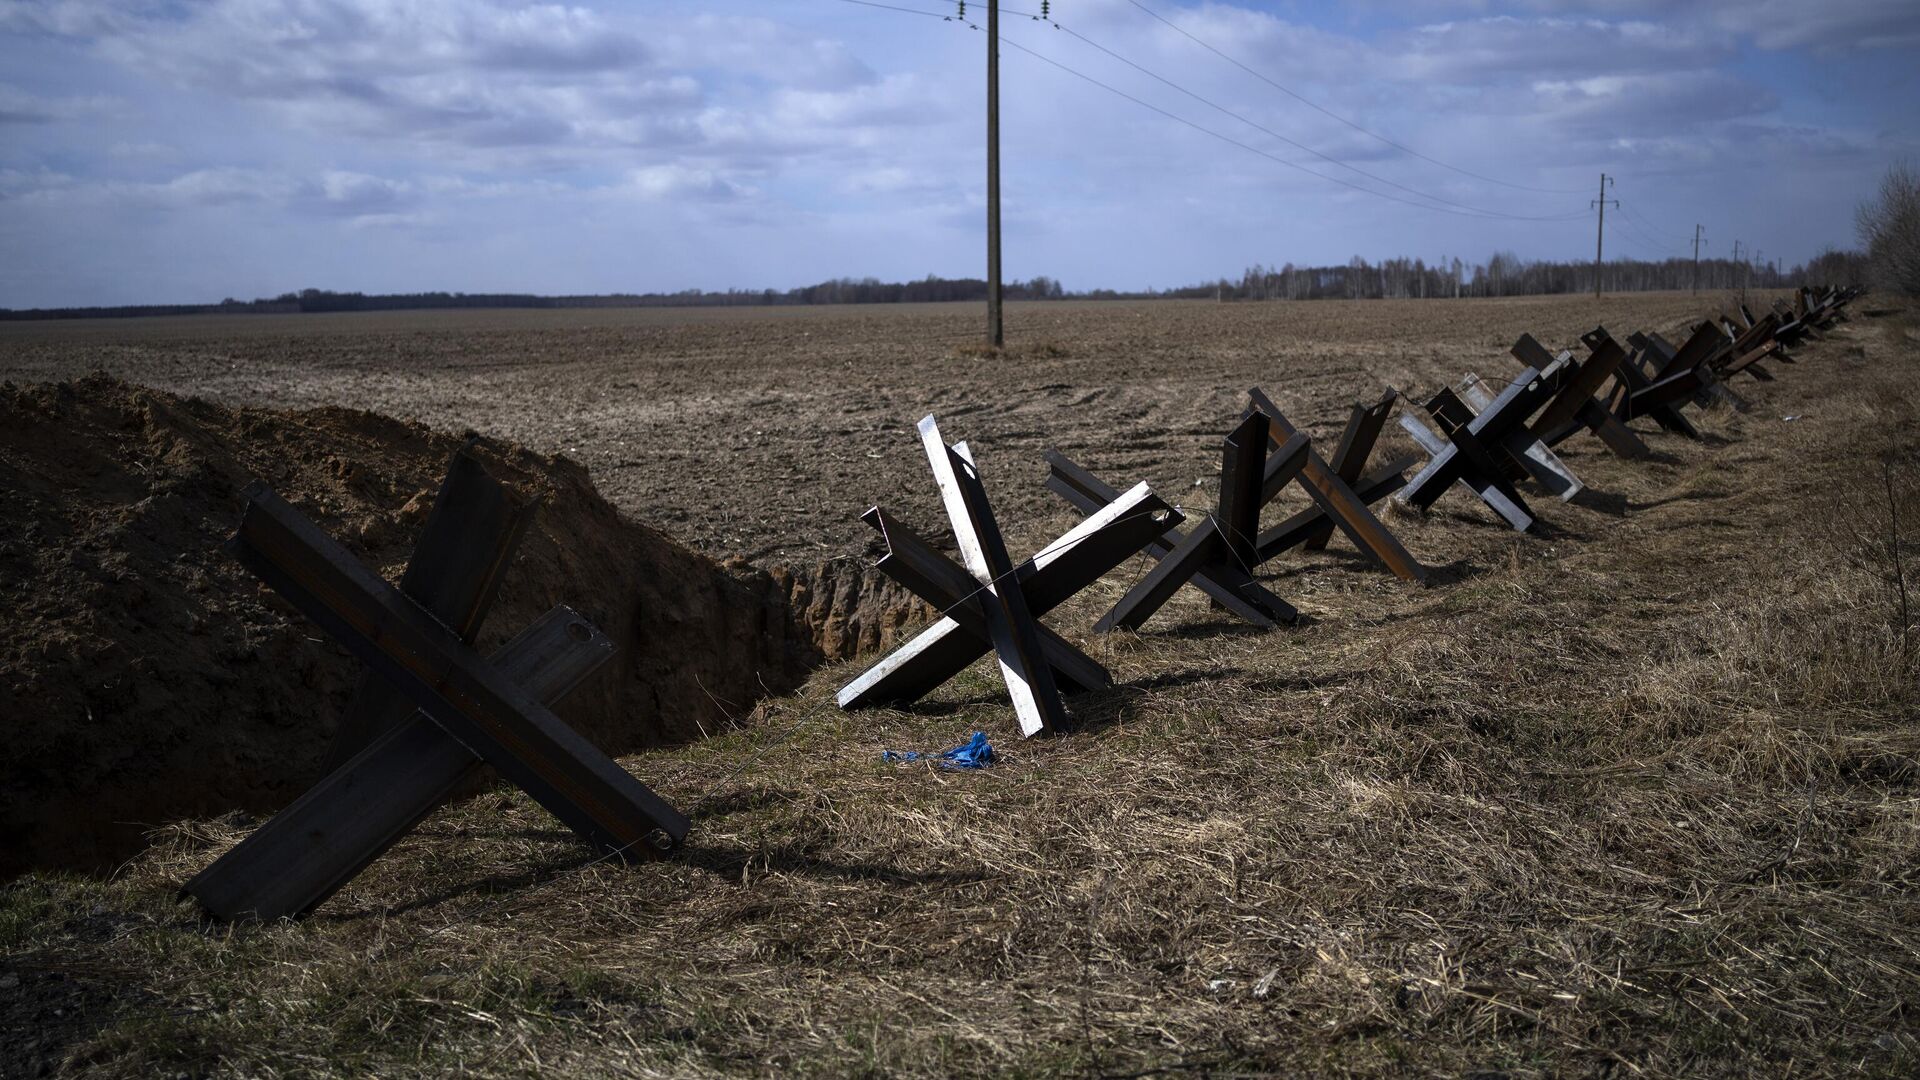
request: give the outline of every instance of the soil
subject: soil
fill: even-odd
[[[1700,313],[1708,301],[1679,293],[1607,298],[1528,298],[1477,302],[1061,303],[1012,305],[1006,353],[984,356],[974,343],[980,313],[972,304],[750,309],[418,312],[0,323],[0,376],[7,377],[0,432],[0,714],[17,718],[0,797],[0,875],[35,866],[105,869],[139,849],[150,827],[183,817],[276,810],[314,779],[359,668],[216,549],[237,519],[244,483],[259,476],[395,580],[451,452],[471,432],[499,477],[549,500],[479,644],[484,650],[556,602],[573,603],[620,642],[620,659],[568,702],[561,714],[613,752],[695,738],[738,723],[764,695],[792,690],[816,664],[872,652],[924,623],[925,607],[870,569],[879,545],[858,515],[882,502],[939,543],[951,543],[913,426],[928,411],[975,450],[1015,557],[1044,545],[1074,518],[1043,486],[1042,450],[1057,447],[1124,487],[1141,478],[1181,506],[1209,508],[1223,425],[1256,383],[1315,436],[1333,436],[1351,404],[1396,386],[1418,399],[1470,367],[1491,374],[1512,367],[1504,351],[1524,331],[1560,348],[1597,323],[1664,329]],[[1376,453],[1407,453],[1413,445],[1391,426]],[[1441,564],[1457,553],[1412,539],[1416,555]]]
[[[304,922],[210,927],[178,887],[249,833],[238,814],[175,821],[110,876],[30,872],[0,886],[0,1070],[44,1066],[68,1075],[887,1076],[1920,1076],[1920,661],[1908,599],[1920,489],[1920,309],[1877,298],[1767,382],[1737,381],[1751,410],[1689,410],[1699,442],[1637,424],[1654,456],[1623,461],[1583,434],[1558,449],[1588,489],[1567,503],[1524,487],[1542,526],[1518,536],[1457,488],[1420,516],[1388,508],[1383,520],[1433,572],[1423,588],[1370,568],[1343,539],[1263,565],[1262,580],[1306,615],[1302,625],[1257,631],[1183,588],[1141,633],[1094,634],[1092,623],[1147,567],[1138,557],[1053,612],[1048,623],[1112,671],[1114,688],[1070,698],[1071,731],[1018,739],[997,667],[984,661],[910,707],[843,713],[832,694],[862,661],[825,666],[724,735],[632,753],[620,763],[697,821],[678,856],[627,867],[594,859],[535,802],[508,788],[433,815]],[[1524,330],[1559,348],[1588,326],[1668,330],[1728,297],[1636,296],[1455,303],[1043,305],[1015,308],[1010,357],[966,356],[978,309],[399,315],[0,327],[0,375],[60,383],[102,365],[133,381],[218,396],[219,407],[107,386],[107,400],[159,400],[193,453],[262,470],[337,533],[374,525],[362,555],[392,575],[411,529],[373,524],[425,491],[468,426],[530,447],[486,446],[529,490],[589,471],[620,511],[715,557],[754,552],[757,566],[722,562],[750,605],[784,606],[799,629],[855,650],[890,627],[865,585],[864,502],[880,499],[930,535],[940,520],[910,424],[931,407],[979,455],[1002,522],[1024,547],[1074,518],[1038,486],[1040,447],[1058,444],[1096,469],[1205,506],[1223,432],[1256,381],[1316,436],[1336,430],[1348,402],[1510,369],[1505,349]],[[134,408],[57,415],[83,432],[62,446],[116,448],[96,476],[63,457],[32,459],[75,490],[47,520],[85,541],[168,477]],[[131,575],[171,598],[170,560],[201,569],[266,655],[337,657],[209,554],[237,507],[214,498],[216,527],[177,531]],[[567,516],[563,497],[549,511],[569,545],[622,544],[635,578],[598,553],[566,561],[551,577],[568,600],[627,594],[663,565],[641,526]],[[59,553],[86,545],[39,540],[29,592],[76,619],[93,608]],[[988,733],[996,763],[966,773],[884,759],[883,750],[936,750]],[[14,390],[39,405],[6,416],[21,428],[90,388]],[[403,413],[430,428],[327,410],[285,414],[337,399]],[[391,492],[352,493],[346,475],[395,478]],[[230,732],[233,712],[193,720]],[[664,563],[708,581],[702,561]]]
[[[1417,401],[1471,369],[1486,375],[1513,371],[1507,348],[1528,331],[1553,349],[1577,347],[1579,334],[1603,323],[1620,331],[1673,328],[1733,298],[1661,293],[1437,302],[1387,301],[1222,304],[1186,301],[1021,303],[1008,306],[1006,356],[973,356],[985,309],[969,304],[731,309],[411,312],[0,324],[0,373],[17,380],[68,380],[99,369],[143,385],[245,405],[287,408],[346,406],[422,422],[446,432],[474,430],[580,461],[613,505],[705,554],[800,566],[867,553],[871,534],[858,516],[880,502],[931,537],[943,522],[913,425],[934,412],[951,440],[967,439],[981,464],[1002,526],[1019,545],[1050,540],[1063,505],[1043,488],[1043,450],[1054,446],[1104,473],[1151,481],[1161,493],[1184,492],[1216,469],[1224,417],[1238,414],[1246,387],[1260,384],[1303,430],[1335,436],[1351,404],[1396,386]],[[1413,450],[1390,424],[1382,449]]]
[[[130,386],[102,374],[72,382],[0,389],[0,716],[7,716],[7,750],[0,771],[0,875],[36,866],[104,868],[138,849],[148,828],[187,816],[271,811],[313,781],[361,668],[218,549],[238,520],[244,485],[259,477],[370,564],[397,581],[459,437],[375,414],[333,407],[303,412],[236,409]],[[887,599],[851,567],[799,574],[723,567],[614,511],[575,461],[483,438],[475,446],[495,478],[546,501],[478,641],[486,651],[556,603],[571,604],[617,641],[617,657],[563,704],[561,715],[610,753],[679,742],[733,726],[766,694],[790,691],[817,662],[878,641],[913,608],[875,619],[859,607]]]

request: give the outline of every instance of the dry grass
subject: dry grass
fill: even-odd
[[[1283,565],[1274,586],[1312,616],[1300,630],[1249,633],[1184,595],[1141,634],[1090,642],[1123,687],[1075,704],[1084,726],[1069,736],[1018,743],[992,673],[978,667],[913,710],[845,716],[831,706],[838,669],[707,743],[628,759],[630,768],[699,816],[684,856],[635,869],[596,864],[523,795],[501,793],[440,814],[305,924],[206,927],[173,898],[177,884],[246,831],[238,822],[182,822],[111,880],[30,876],[0,892],[0,945],[21,988],[7,1018],[37,1024],[49,1059],[100,1074],[954,1074],[1913,1075],[1920,1067],[1920,756],[1914,659],[1894,580],[1920,529],[1920,357],[1903,314],[1855,322],[1750,394],[1754,413],[1708,415],[1704,446],[1653,435],[1659,462],[1620,463],[1577,441],[1568,457],[1596,494],[1568,506],[1538,500],[1553,530],[1521,539],[1450,494],[1430,518],[1393,517],[1417,550],[1456,552],[1428,591],[1404,587],[1334,551]],[[1002,763],[967,775],[880,763],[880,748],[949,746],[977,727],[993,735]],[[1111,579],[1052,622],[1077,631],[1128,582]],[[28,1015],[60,985],[82,1005]],[[1906,536],[1892,544],[1884,463]]]

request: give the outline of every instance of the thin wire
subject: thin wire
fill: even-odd
[[[1137,0],[1127,0],[1134,6],[1203,48],[1301,103],[1353,129],[1407,154],[1446,169],[1477,180],[1519,190],[1550,194],[1581,194],[1583,189],[1551,189],[1513,183],[1475,173],[1436,159],[1397,142],[1337,114],[1254,69],[1179,26]]]
[[[843,2],[868,7],[939,18],[945,21],[960,21],[956,14],[945,13],[878,2],[874,0],[839,0]],[[1000,7],[1001,14],[1030,18],[1034,20],[1043,20],[1043,16],[1036,13]]]
[[[1681,237],[1684,243],[1691,243],[1692,235],[1669,232],[1657,226],[1635,211],[1631,203],[1621,202],[1620,206],[1623,211],[1648,230],[1651,235],[1667,237]]]
[[[1672,261],[1681,260],[1683,256],[1667,253],[1656,244],[1648,240],[1635,229],[1634,231],[1622,231],[1616,238],[1643,251],[1651,256],[1653,260],[1662,261]]]
[[[955,17],[950,14],[900,6],[886,3],[880,3],[873,0],[840,0],[840,2],[854,4],[866,7],[898,12],[915,14],[942,19],[944,21],[952,21]]]
[[[1002,34],[1002,43],[1134,103],[1203,133],[1288,167],[1360,192],[1413,207],[1484,220],[1510,220],[1544,222],[1566,221],[1584,217],[1584,211],[1558,215],[1536,216],[1510,215],[1453,203],[1371,175],[1262,127],[1170,82],[1176,88],[1271,135],[1342,167],[1432,201],[1418,202],[1381,192],[1285,159],[1167,111],[1012,41]],[[954,16],[866,0],[840,0],[868,7],[939,18],[945,21],[958,21]],[[1073,35],[1135,67],[1140,67],[1069,29]],[[1007,14],[1024,15],[1037,20],[1039,16],[1003,9]],[[965,24],[971,29],[985,33],[983,28],[969,21]],[[1156,79],[1167,80],[1141,67]],[[1054,22],[1056,29],[1067,29]]]
[[[1686,258],[1686,253],[1683,248],[1674,247],[1670,244],[1663,244],[1634,223],[1633,217],[1624,217],[1616,220],[1624,235],[1633,239],[1648,250],[1666,253],[1663,257],[1670,258]]]
[[[1558,220],[1552,217],[1517,215],[1456,202],[1398,183],[1362,169],[1279,133],[1185,87],[1090,39],[1069,27],[1054,23],[1056,28],[1120,62],[1220,112],[1287,144],[1323,160],[1381,184],[1442,204],[1476,212],[1485,216],[1527,221]]]
[[[1278,156],[1156,106],[1013,41],[1002,35],[1002,43],[1151,111],[1220,140],[1288,167],[1366,194],[1417,208],[1484,220],[1500,220],[1499,216],[1475,211],[1456,209],[1448,206],[1417,202],[1356,184],[1337,176],[1331,176]],[[1533,221],[1562,221],[1585,217],[1585,210],[1562,215],[1518,219]]]

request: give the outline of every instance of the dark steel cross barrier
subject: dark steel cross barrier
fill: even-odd
[[[1509,351],[1522,367],[1557,372],[1554,394],[1529,427],[1547,447],[1556,447],[1582,429],[1592,432],[1616,455],[1630,460],[1651,456],[1651,449],[1605,406],[1597,395],[1626,360],[1626,352],[1601,329],[1583,339],[1590,351],[1585,361],[1575,361],[1570,351],[1554,356],[1530,334],[1524,334]]]
[[[1556,385],[1541,369],[1529,366],[1476,414],[1450,388],[1439,391],[1425,406],[1443,431],[1438,435],[1410,414],[1402,413],[1401,425],[1429,455],[1429,462],[1395,497],[1405,504],[1425,511],[1455,482],[1465,486],[1517,531],[1529,531],[1536,519],[1510,480],[1524,470],[1537,475],[1555,475],[1550,466],[1526,453],[1538,440],[1526,423],[1552,396]]]
[[[1183,534],[1171,520],[1158,529],[1144,548],[1156,565],[1095,624],[1097,632],[1139,628],[1185,584],[1192,584],[1224,609],[1257,626],[1268,627],[1298,621],[1298,611],[1253,579],[1253,568],[1258,564],[1259,512],[1306,465],[1308,438],[1298,433],[1269,455],[1270,422],[1262,412],[1250,412],[1224,441],[1217,509]],[[1085,513],[1099,513],[1112,505],[1117,490],[1058,451],[1048,450],[1048,487]]]
[[[1143,483],[1121,495],[1021,564],[1012,564],[967,444],[946,445],[932,415],[919,422],[920,435],[961,554],[958,565],[878,506],[863,516],[884,538],[888,549],[877,568],[933,606],[941,618],[841,689],[836,700],[845,709],[911,702],[953,677],[989,651],[997,658],[1023,737],[1061,728],[1067,721],[1061,690],[1082,691],[1112,685],[1105,668],[1037,620],[1125,560],[1182,518]]]
[[[1705,383],[1705,375],[1700,366],[1675,371],[1656,380],[1648,375],[1637,356],[1618,366],[1615,384],[1608,398],[1608,408],[1623,422],[1649,416],[1664,430],[1695,440],[1701,439],[1700,433],[1679,411]],[[1613,339],[1601,328],[1582,336],[1591,348]]]
[[[369,569],[261,483],[246,490],[248,505],[228,551],[397,690],[417,710],[382,728],[377,697],[361,692],[348,728],[370,733],[372,739],[314,787],[187,883],[184,890],[220,919],[294,917],[312,910],[424,818],[484,761],[606,855],[632,860],[664,853],[683,841],[691,825],[684,816],[548,711],[555,702],[611,656],[612,642],[566,606],[553,609],[486,660],[475,653],[461,632],[476,630],[492,590],[469,582],[462,593],[472,620],[459,630]],[[463,450],[453,464],[434,514],[458,514],[467,508],[450,491],[505,503],[504,493]],[[493,514],[494,529],[471,535],[471,544],[507,561],[526,523],[513,513]],[[456,534],[430,519],[425,535],[445,539]]]
[[[1404,473],[1416,460],[1410,456],[1396,459],[1369,475],[1361,475],[1398,394],[1390,389],[1375,404],[1354,404],[1330,465],[1310,442],[1297,480],[1315,505],[1258,535],[1256,562],[1265,562],[1297,544],[1313,550],[1324,549],[1337,526],[1362,553],[1404,580],[1425,583],[1426,570],[1372,512],[1369,505],[1405,486]],[[1269,438],[1277,451],[1299,433],[1274,402],[1258,387],[1249,390],[1250,408],[1267,416],[1270,424]]]
[[[1708,321],[1696,325],[1684,344],[1676,348],[1657,332],[1635,333],[1627,340],[1639,353],[1629,362],[1637,365],[1655,383],[1679,373],[1692,371],[1699,381],[1690,392],[1691,402],[1704,410],[1720,402],[1740,412],[1750,411],[1751,405],[1725,385],[1720,376],[1720,369],[1731,357],[1733,341],[1718,325]]]

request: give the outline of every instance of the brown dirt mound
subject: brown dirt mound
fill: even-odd
[[[136,851],[148,827],[184,817],[277,808],[313,781],[360,668],[218,548],[238,520],[244,485],[259,477],[389,579],[397,580],[458,438],[375,414],[327,407],[302,413],[230,408],[141,389],[98,374],[75,383],[0,386],[0,711],[7,748],[0,766],[0,876],[33,866],[98,867]],[[818,662],[884,643],[910,615],[897,591],[876,588],[872,574],[841,563],[803,572],[724,567],[615,512],[576,462],[481,438],[475,449],[497,479],[546,499],[478,643],[487,650],[557,602],[571,604],[617,640],[617,658],[561,706],[561,715],[609,753],[678,742],[730,726],[763,696],[793,689]]]

